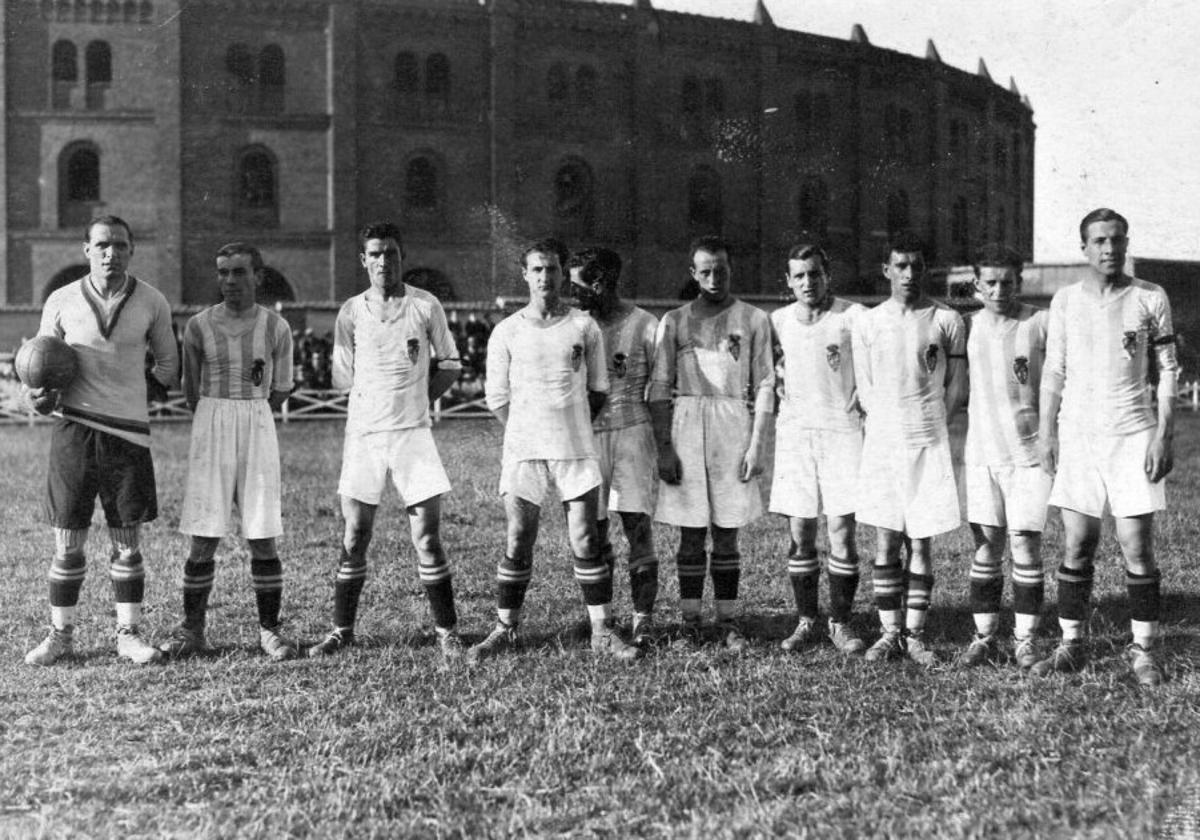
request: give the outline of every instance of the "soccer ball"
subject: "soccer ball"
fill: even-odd
[[[17,352],[14,365],[17,375],[23,384],[32,389],[47,388],[58,390],[65,388],[72,382],[78,372],[78,364],[75,350],[64,341],[56,336],[42,335],[24,343]]]

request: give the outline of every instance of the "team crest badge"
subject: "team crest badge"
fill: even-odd
[[[583,358],[583,347],[579,344],[574,344],[572,348],[571,357],[571,366],[573,371],[578,372],[580,368]]]
[[[934,373],[937,366],[940,347],[936,344],[930,344],[926,349],[923,356],[923,361],[926,368],[929,373]]]
[[[250,373],[251,380],[254,385],[258,386],[262,384],[265,370],[265,360],[258,358],[252,362]]]
[[[826,348],[826,359],[829,366],[834,372],[839,371],[841,362],[840,355],[840,348],[838,344],[829,344]]]
[[[741,335],[736,333],[730,333],[727,339],[727,345],[729,353],[735,361],[740,359],[741,341]]]
[[[624,353],[615,353],[613,356],[613,371],[617,377],[624,377],[627,372],[627,355]]]
[[[1137,330],[1130,330],[1123,333],[1122,342],[1122,349],[1127,359],[1131,359],[1135,353],[1137,342]]]
[[[1019,384],[1024,385],[1028,384],[1029,372],[1029,361],[1027,357],[1023,356],[1017,356],[1013,362],[1013,372],[1015,377]]]
[[[407,340],[407,354],[409,359],[412,364],[416,364],[419,357],[420,347],[418,339],[412,338]]]

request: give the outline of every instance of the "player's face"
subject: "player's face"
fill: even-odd
[[[807,259],[792,259],[788,261],[787,283],[797,301],[810,307],[817,306],[824,300],[828,291],[828,277],[820,257],[815,256]]]
[[[226,306],[236,311],[243,311],[255,305],[257,274],[253,267],[250,254],[239,253],[228,256],[218,256],[215,261],[220,292]]]
[[[574,267],[569,270],[570,279],[569,288],[579,308],[592,313],[600,307],[601,287],[599,282],[589,283],[583,278],[583,267]]]
[[[386,296],[395,293],[399,286],[402,274],[402,259],[399,244],[391,237],[383,239],[368,239],[365,243],[359,259],[366,270],[372,287]]]
[[[563,279],[563,271],[557,255],[537,252],[532,252],[526,256],[523,277],[528,286],[531,300],[536,300],[551,304],[558,303]]]
[[[1128,246],[1128,240],[1125,228],[1119,221],[1100,221],[1091,223],[1088,227],[1082,250],[1092,269],[1107,279],[1117,279],[1122,275]]]
[[[883,267],[883,274],[889,280],[891,297],[899,303],[914,303],[922,297],[925,268],[923,256],[920,252],[892,252]]]
[[[981,266],[975,284],[977,296],[987,310],[997,314],[1005,314],[1010,311],[1016,302],[1020,289],[1020,279],[1013,267],[997,266]]]
[[[133,251],[133,245],[127,232],[123,226],[119,225],[96,224],[90,229],[88,242],[83,245],[84,251],[89,260],[91,274],[94,278],[110,281],[123,280]]]
[[[732,270],[727,253],[722,250],[715,253],[699,249],[694,255],[690,274],[699,286],[701,298],[711,303],[721,303],[729,296]]]

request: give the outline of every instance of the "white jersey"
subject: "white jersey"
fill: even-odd
[[[855,369],[859,399],[867,414],[866,434],[894,439],[897,444],[913,448],[923,447],[947,439],[947,424],[945,400],[950,358],[965,356],[965,329],[962,317],[951,308],[935,301],[908,312],[890,298],[856,319],[853,330]]]
[[[199,371],[197,383],[184,382],[185,390],[194,385],[196,395],[225,399],[267,399],[273,391],[289,392],[293,386],[293,361],[291,329],[284,318],[262,306],[256,305],[254,318],[232,318],[220,304],[199,312],[188,321],[183,336],[184,371],[185,379],[193,368]]]
[[[770,315],[782,361],[784,392],[779,411],[778,426],[785,429],[815,429],[850,432],[861,432],[861,419],[858,407],[852,345],[852,324],[867,310],[859,304],[835,298],[828,309],[811,324],[800,319],[800,304],[795,303],[777,310]]]
[[[1170,306],[1163,288],[1148,282],[1130,278],[1100,294],[1082,281],[1062,289],[1052,298],[1048,328],[1046,365],[1043,382],[1049,392],[1062,394],[1060,425],[1083,434],[1102,435],[1126,435],[1156,426],[1157,418],[1152,402],[1149,372],[1151,352],[1155,357],[1159,376],[1173,398],[1178,369]]]
[[[643,309],[634,306],[622,319],[609,324],[600,324],[604,342],[610,391],[609,396],[602,410],[593,421],[593,429],[598,432],[614,430],[650,422],[645,394],[653,358],[655,337],[659,320]]]
[[[443,308],[434,295],[407,284],[398,310],[389,318],[384,315],[381,302],[367,299],[368,291],[349,298],[342,306],[336,319],[332,357],[332,378],[335,389],[350,390],[346,433],[368,433],[430,426],[428,383],[431,364],[453,370],[459,368],[457,348],[448,328]]]
[[[569,308],[566,314],[545,322],[522,310],[508,317],[495,327],[488,341],[487,356],[486,401],[492,411],[508,405],[503,454],[507,460],[558,460],[596,457],[588,399],[588,391],[608,393],[609,387],[602,334],[594,319],[580,310]]]
[[[970,375],[969,420],[965,449],[965,463],[982,466],[1036,466],[1039,462],[1037,450],[1039,414],[1039,392],[1046,349],[1047,316],[1045,311],[1021,303],[1016,316],[997,316],[983,309],[971,317],[968,333],[967,350]]]

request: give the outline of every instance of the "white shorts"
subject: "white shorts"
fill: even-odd
[[[906,447],[891,437],[869,434],[865,436],[859,478],[859,502],[856,515],[860,522],[904,533],[911,538],[920,539],[955,530],[961,523],[959,500],[948,439],[923,447]]]
[[[345,436],[342,469],[338,487],[338,494],[366,504],[379,505],[385,488],[389,471],[402,504],[408,507],[449,492],[451,486],[437,450],[430,427],[417,428],[361,434],[348,432]]]
[[[219,538],[229,533],[234,520],[233,506],[239,507],[243,536],[248,539],[266,539],[282,536],[280,464],[274,417],[266,399],[239,400],[202,397],[198,401],[192,425],[186,484],[179,529],[185,535]]]
[[[1094,517],[1102,517],[1106,503],[1114,517],[1133,517],[1166,509],[1165,482],[1150,483],[1144,469],[1146,452],[1154,438],[1156,429],[1152,428],[1135,433],[1118,436],[1101,436],[1060,432],[1060,446],[1055,479],[1048,504]]]
[[[660,481],[655,520],[680,527],[707,527],[711,524],[725,528],[740,528],[760,517],[764,511],[758,477],[742,483],[739,478],[742,462],[751,437],[752,416],[744,401],[724,398],[682,396],[675,399],[672,424],[672,441],[683,466],[680,484],[671,485]]]
[[[989,466],[967,464],[964,470],[967,504],[967,519],[969,523],[1000,528],[1012,531],[1043,532],[1045,524],[1048,500],[1054,479],[1039,466]]]
[[[823,508],[826,516],[845,516],[855,513],[857,501],[857,481],[862,449],[861,433],[818,429],[788,429],[780,425],[777,429],[773,480],[769,508],[770,512],[806,519],[816,518]]]
[[[509,494],[540,506],[549,498],[552,487],[556,488],[560,499],[566,501],[578,499],[592,489],[601,485],[601,476],[597,458],[572,459],[504,460],[502,464],[499,491],[502,495]]]
[[[598,514],[598,519],[606,519],[610,511],[652,514],[654,510],[655,494],[657,480],[657,449],[650,423],[640,423],[634,426],[594,433],[602,482]]]

